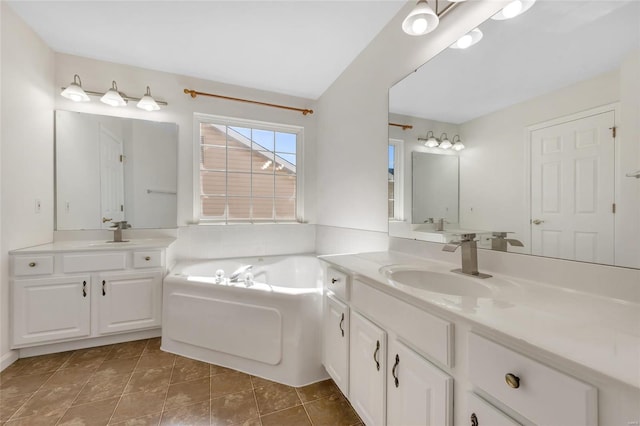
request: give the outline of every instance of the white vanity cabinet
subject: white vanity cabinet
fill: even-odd
[[[349,310],[346,300],[348,282],[347,275],[328,267],[324,293],[323,344],[323,364],[328,373],[345,396],[349,396],[349,337],[350,323]],[[342,301],[338,298],[342,296]]]
[[[163,247],[149,247],[114,250],[56,250],[56,243],[45,245],[52,250],[46,252],[40,247],[17,250],[10,253],[11,338],[13,350],[114,335],[124,333],[156,329],[161,325],[162,282],[165,272],[165,250],[172,240]]]

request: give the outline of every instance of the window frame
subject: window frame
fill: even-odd
[[[388,145],[394,147],[394,217],[388,217],[389,221],[405,221],[404,202],[404,140],[389,138]],[[387,165],[389,159],[387,153]]]
[[[193,224],[210,224],[229,225],[265,223],[270,224],[279,224],[304,223],[304,127],[299,126],[253,120],[201,113],[194,113],[193,132]],[[201,142],[200,127],[201,123],[238,127],[242,127],[270,131],[296,134],[296,219],[279,220],[275,218],[271,219],[250,219],[244,220],[214,219],[201,216],[201,191],[200,182]]]

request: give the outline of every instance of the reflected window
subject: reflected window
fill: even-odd
[[[403,185],[402,167],[403,149],[403,140],[390,139],[388,149],[388,217],[392,220],[404,220],[402,197]]]
[[[298,156],[302,133],[301,128],[288,127],[243,121],[218,120],[214,117],[198,115],[199,135],[199,217],[201,221],[228,222],[286,222],[299,221],[298,202]]]

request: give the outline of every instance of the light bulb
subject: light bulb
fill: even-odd
[[[413,22],[412,27],[413,32],[419,34],[424,33],[428,26],[427,20],[424,18],[420,17]]]
[[[523,6],[521,0],[515,0],[503,8],[502,13],[506,19],[509,19],[514,17],[521,13]]]
[[[457,47],[464,49],[468,48],[472,43],[472,36],[468,34],[467,34],[463,36],[457,41]]]

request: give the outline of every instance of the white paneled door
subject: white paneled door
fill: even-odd
[[[102,220],[103,228],[109,228],[113,224],[110,222],[116,222],[124,220],[124,188],[123,147],[123,140],[115,134],[107,129],[102,123],[99,127],[100,161],[101,166],[100,173],[101,199]]]
[[[614,185],[615,157],[614,134],[615,116],[613,110],[586,116],[535,130],[530,133],[531,141],[531,222],[532,254],[575,260],[610,264],[614,264]]]

